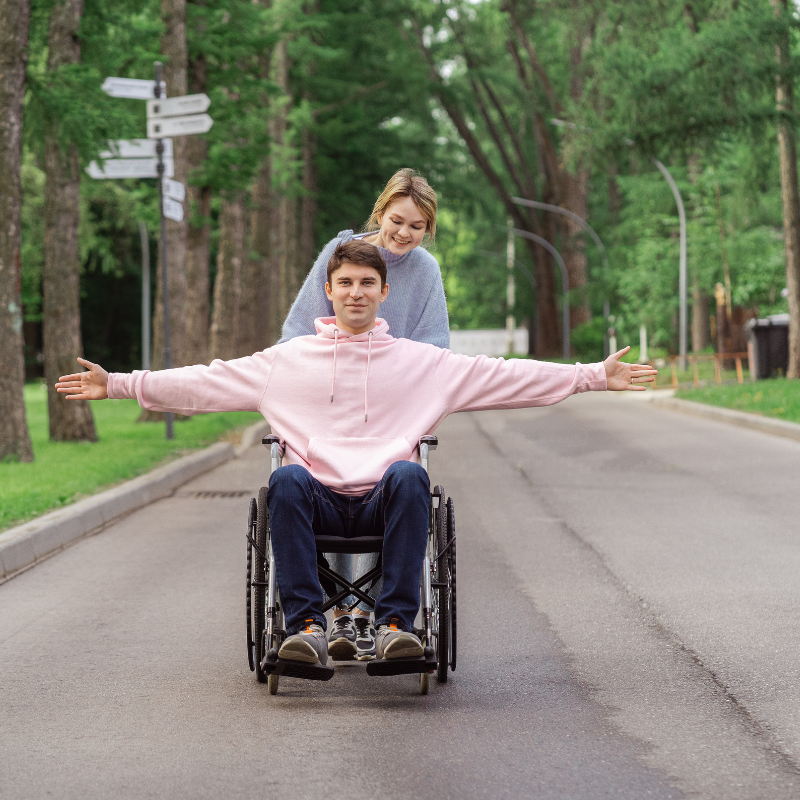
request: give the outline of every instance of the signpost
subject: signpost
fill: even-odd
[[[147,118],[171,117],[205,112],[210,106],[210,98],[204,93],[180,96],[170,99],[161,99],[147,100]]]
[[[177,201],[176,201],[165,195],[163,199],[163,215],[167,218],[177,222],[183,221],[184,217],[183,204]]]
[[[158,177],[158,158],[132,158],[130,159],[107,159],[100,166],[96,161],[92,161],[86,169],[87,174],[94,179],[154,178]],[[165,174],[170,177],[174,177],[174,159],[164,159]]]
[[[181,182],[172,180],[166,176],[163,181],[164,192],[167,197],[182,203],[185,199],[186,190],[185,187]]]
[[[147,100],[147,139],[109,141],[109,149],[99,154],[103,166],[92,160],[85,171],[94,179],[141,178],[159,178],[160,237],[162,272],[162,293],[164,320],[164,370],[172,367],[170,328],[166,220],[183,221],[186,189],[182,182],[173,180],[175,172],[172,136],[190,135],[208,132],[213,124],[212,118],[204,112],[210,107],[210,98],[204,94],[188,95],[167,99],[162,62],[155,62],[155,77],[154,81],[114,77],[106,78],[101,88],[112,97]],[[147,305],[143,295],[143,358],[149,365],[149,261],[145,270],[146,230],[140,225],[143,253],[143,289],[147,294]],[[173,414],[168,412],[165,417],[167,439],[174,439]]]
[[[154,96],[155,85],[155,81],[115,77],[107,77],[101,87],[101,89],[112,97],[132,99],[148,100]],[[166,99],[166,86],[162,80],[161,87],[161,91]]]
[[[156,139],[163,137],[199,134],[208,132],[214,123],[212,119],[207,113],[184,116],[149,118],[147,122],[147,138]]]
[[[156,142],[150,139],[133,139],[131,140],[109,140],[108,145],[110,149],[99,152],[99,158],[103,159],[118,158],[156,158]],[[168,158],[173,158],[173,143],[171,139],[164,139],[164,156]]]

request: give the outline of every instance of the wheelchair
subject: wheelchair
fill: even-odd
[[[456,543],[453,498],[445,498],[444,488],[437,485],[431,492],[428,542],[421,575],[421,607],[417,617],[420,626],[415,631],[424,645],[424,656],[413,658],[377,659],[366,662],[366,673],[372,676],[418,674],[420,694],[428,694],[431,675],[435,673],[438,683],[448,682],[448,671],[455,671],[457,656],[456,577]],[[260,683],[267,683],[269,694],[277,694],[280,676],[327,681],[334,676],[334,667],[279,659],[277,653],[286,635],[276,577],[275,561],[271,548],[267,488],[263,486],[250,502],[247,535],[247,645],[249,666]],[[375,601],[367,592],[381,578],[382,568],[380,557],[376,567],[360,577],[350,580],[330,569],[322,553],[382,553],[383,537],[354,537],[317,536],[318,575],[328,597],[322,608],[323,613],[351,595],[356,598],[350,611],[361,601],[374,611]],[[283,452],[279,436],[267,435],[261,442],[270,449],[270,474],[281,466]],[[439,440],[434,436],[423,436],[419,443],[420,462],[427,474],[430,451],[436,449]]]

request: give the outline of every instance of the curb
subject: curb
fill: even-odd
[[[140,508],[171,493],[177,488],[196,477],[242,454],[270,430],[267,422],[257,422],[244,430],[241,444],[235,448],[229,442],[219,442],[115,487],[43,515],[27,523],[0,533],[0,584],[87,534],[97,531],[115,519]]]
[[[654,397],[648,400],[655,405],[714,420],[728,423],[770,434],[800,441],[800,424],[720,407],[711,406],[701,403],[670,397],[660,398]]]

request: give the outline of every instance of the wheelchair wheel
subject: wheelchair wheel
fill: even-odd
[[[429,694],[430,682],[430,673],[424,672],[419,674],[419,682],[420,694],[425,695]]]
[[[278,691],[279,680],[279,676],[273,673],[268,676],[267,684],[268,690],[270,695],[276,695]]]
[[[450,667],[453,672],[456,668],[457,641],[456,562],[456,552],[454,506],[452,498],[448,498],[446,506],[447,512],[447,543],[449,547],[448,556],[450,567]]]
[[[246,575],[247,583],[246,610],[248,659],[250,671],[254,671],[255,667],[253,632],[252,603],[252,573],[254,549],[252,543],[254,541],[257,512],[257,504],[254,497],[250,502],[248,522],[247,545],[247,571]]]
[[[444,490],[440,487],[436,487],[435,493],[439,493],[439,501],[438,508],[434,509],[434,526],[435,549],[434,555],[436,559],[434,575],[437,586],[434,591],[436,596],[436,616],[435,623],[438,634],[436,638],[437,672],[437,680],[442,683],[447,681],[449,664],[450,636],[450,570],[449,553],[444,553],[447,542],[447,510],[444,500]]]
[[[255,660],[255,669],[257,680],[261,683],[267,682],[267,675],[261,670],[261,662],[265,654],[264,645],[265,616],[266,610],[267,569],[268,547],[267,542],[269,523],[269,514],[267,506],[267,487],[262,487],[258,492],[255,543],[255,551],[253,555],[253,593],[253,618],[252,639],[254,643],[253,651]]]

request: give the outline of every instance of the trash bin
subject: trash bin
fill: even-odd
[[[748,320],[744,325],[748,343],[748,361],[752,380],[770,378],[778,373],[785,374],[788,367],[789,345],[788,339],[789,327],[789,314],[776,314],[765,318]]]

